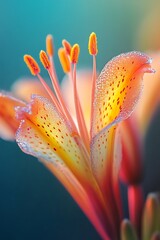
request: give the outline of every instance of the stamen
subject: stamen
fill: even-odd
[[[50,67],[51,68],[47,69],[50,77],[51,79],[52,84],[56,95],[58,100],[58,103],[61,107],[61,113],[68,119],[72,126],[75,132],[77,131],[76,127],[72,118],[66,106],[61,93],[59,83],[56,72],[54,64],[53,56],[52,52],[53,48],[52,37],[51,35],[48,35],[46,39],[46,46],[47,52],[49,56]]]
[[[93,32],[92,32],[89,37],[88,47],[90,55],[97,55],[98,51],[97,44],[97,38],[95,33]]]
[[[54,54],[53,39],[52,35],[47,35],[46,40],[46,49],[47,53],[51,58]]]
[[[78,44],[74,44],[71,50],[70,57],[72,63],[75,64],[78,62],[79,55],[80,51],[80,48]]]
[[[24,60],[32,75],[36,75],[40,73],[40,69],[38,64],[32,56],[28,55],[24,55]]]
[[[57,109],[61,112],[62,112],[59,104],[54,94],[43,78],[39,75],[41,74],[37,74],[37,76],[43,86],[49,95]]]
[[[66,52],[64,48],[60,48],[58,51],[58,53],[59,59],[63,69],[64,73],[69,73],[70,71],[70,63]]]
[[[75,107],[77,119],[79,130],[81,136],[85,144],[86,149],[89,151],[89,138],[86,125],[83,114],[79,98],[77,90],[76,77],[76,64],[74,64],[73,69],[73,75],[72,73],[73,79],[72,78],[73,82],[73,86],[74,96]]]
[[[64,39],[62,42],[62,44],[68,56],[69,55],[70,56],[71,51],[72,47],[70,43],[66,40]]]
[[[88,46],[89,52],[93,57],[93,64],[92,79],[92,86],[91,101],[91,116],[90,118],[92,122],[93,113],[93,109],[94,99],[95,91],[96,79],[97,75],[96,68],[96,56],[98,52],[97,43],[97,38],[95,33],[93,32],[92,32],[89,37],[89,41]],[[91,128],[90,133],[91,135],[92,130]],[[92,124],[89,125],[92,126]]]
[[[50,62],[47,55],[45,51],[41,50],[39,56],[40,54],[40,60],[42,63],[45,69],[49,69],[50,67]]]

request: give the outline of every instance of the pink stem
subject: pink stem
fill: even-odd
[[[144,199],[142,188],[140,185],[130,185],[128,188],[128,202],[129,214],[130,220],[135,227],[135,230],[136,228],[138,234],[140,234],[141,221],[142,211],[143,207]]]

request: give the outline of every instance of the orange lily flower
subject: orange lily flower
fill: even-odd
[[[0,95],[1,104],[0,111],[0,120],[2,120],[10,127],[10,132],[15,133],[15,138],[21,150],[28,154],[35,156],[55,175],[68,191],[92,223],[99,233],[102,238],[106,240],[112,239],[119,239],[120,231],[120,224],[123,217],[122,212],[121,199],[119,187],[119,164],[121,156],[119,143],[118,124],[129,117],[133,111],[140,97],[143,86],[142,78],[145,72],[153,72],[150,65],[151,62],[148,56],[139,52],[132,52],[119,55],[107,63],[97,78],[96,67],[97,41],[95,33],[91,33],[89,40],[89,52],[93,57],[92,88],[90,96],[90,102],[84,103],[90,106],[90,113],[86,115],[82,108],[81,93],[77,81],[77,77],[76,68],[79,56],[80,49],[78,44],[71,46],[67,41],[63,41],[63,47],[59,51],[59,57],[64,71],[72,84],[73,92],[73,101],[75,114],[73,115],[61,91],[58,81],[54,66],[53,55],[54,52],[51,34],[47,38],[47,54],[43,51],[40,52],[40,60],[50,76],[53,85],[54,93],[50,88],[40,74],[40,69],[36,61],[29,55],[25,55],[24,59],[32,74],[37,76],[47,93],[46,97],[33,94],[29,103],[23,102],[4,94]],[[10,125],[11,119],[14,126]],[[71,92],[64,90],[69,94]]]

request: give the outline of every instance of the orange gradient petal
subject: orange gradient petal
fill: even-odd
[[[88,217],[91,222],[95,227],[99,233],[104,239],[109,240],[108,234],[102,223],[98,214],[99,213],[95,211],[94,207],[93,200],[92,196],[88,195],[84,188],[81,185],[74,176],[68,168],[66,166],[63,170],[63,172],[61,171],[51,163],[48,162],[48,164],[45,160],[41,160],[48,169],[52,172],[68,191],[87,217]]]
[[[131,53],[122,54],[112,59],[104,68],[100,74],[97,80],[96,85],[94,102],[93,107],[92,132],[92,137],[93,137],[104,128],[109,125],[116,123],[127,118],[132,112],[140,96],[142,89],[143,84],[142,81],[143,73],[151,71],[150,66],[150,59],[147,55],[137,52],[129,52]]]
[[[106,204],[106,206],[108,209],[109,215],[112,220],[114,223],[115,229],[116,227],[115,232],[119,232],[120,217],[118,207],[119,207],[116,202],[115,194],[114,190],[116,191],[116,195],[119,194],[118,186],[119,185],[115,186],[117,183],[117,174],[114,173],[118,171],[119,165],[118,163],[114,164],[114,149],[116,130],[115,126],[113,126],[107,131],[102,131],[92,140],[91,147],[91,161],[93,172],[96,178],[102,192],[104,196]],[[117,188],[116,190],[113,188]]]
[[[8,94],[10,93],[1,92],[0,95],[0,137],[6,140],[14,140],[15,138],[15,133],[18,128],[20,122],[17,119],[15,113],[15,107],[20,106],[24,106],[24,103],[21,101]]]
[[[112,60],[105,66],[100,75],[96,83],[95,95],[92,124],[92,135],[93,137],[91,141],[91,158],[92,168],[98,183],[108,203],[108,206],[111,206],[111,212],[115,212],[117,207],[116,202],[114,202],[114,194],[113,185],[116,181],[118,169],[120,165],[119,162],[114,162],[114,149],[116,129],[116,124],[130,116],[140,96],[142,88],[142,79],[144,72],[150,71],[149,58],[145,55],[141,54],[137,52],[130,52],[132,53],[123,54],[117,57]],[[116,191],[116,195],[118,192],[118,187]],[[114,213],[112,218],[115,218]],[[117,219],[115,219],[116,224]]]
[[[76,141],[77,136],[72,137],[74,134],[71,127],[69,125],[61,116],[53,104],[52,104],[46,99],[42,97],[38,96],[33,96],[30,104],[25,108],[21,108],[17,109],[18,114],[22,121],[16,136],[17,143],[24,152],[45,160],[59,166],[61,169],[65,163],[77,177],[87,176],[87,171],[88,171],[85,159]]]
[[[17,116],[21,119],[21,123],[16,135],[16,140],[21,150],[40,159],[43,159],[43,163],[48,167],[61,182],[71,194],[98,230],[107,240],[107,236],[105,231],[106,221],[104,210],[99,205],[96,201],[101,201],[98,196],[99,192],[95,192],[94,187],[95,182],[88,166],[76,140],[77,136],[73,136],[72,128],[69,125],[60,115],[54,105],[49,102],[49,100],[39,96],[33,96],[31,103],[29,103],[27,107],[17,108]],[[91,190],[92,194],[87,192]]]
[[[140,96],[142,89],[143,84],[142,79],[144,72],[150,71],[150,67],[149,63],[150,61],[149,57],[143,54],[136,52],[129,53],[120,55],[112,60],[105,66],[100,75],[97,81],[96,88],[92,124],[92,135],[94,136],[91,142],[91,158],[93,170],[100,185],[102,184],[106,175],[106,168],[109,161],[113,160],[113,155],[114,135],[114,127],[110,126],[114,125],[130,116]],[[98,156],[99,161],[96,160]]]

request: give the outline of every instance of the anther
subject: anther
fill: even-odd
[[[40,69],[38,64],[32,56],[28,55],[24,55],[24,60],[32,75],[36,75],[40,73]]]
[[[71,45],[68,41],[64,39],[62,42],[62,44],[68,56],[69,55],[70,57],[71,49],[72,49]]]
[[[95,33],[93,32],[92,32],[89,37],[88,48],[90,55],[97,55],[98,51],[97,44],[97,38]]]
[[[53,39],[52,35],[48,34],[50,35],[47,35],[46,40],[46,51],[49,56],[52,57],[54,53],[53,43]]]
[[[62,66],[64,72],[66,73],[70,72],[70,63],[68,57],[64,48],[60,48],[58,51],[58,54],[60,62]]]
[[[78,44],[74,44],[71,50],[70,57],[72,63],[74,64],[78,62],[79,54],[80,52],[80,48]]]
[[[39,56],[40,56],[40,60],[42,63],[44,67],[44,68],[48,70],[50,67],[50,62],[47,55],[45,51],[41,50]]]

